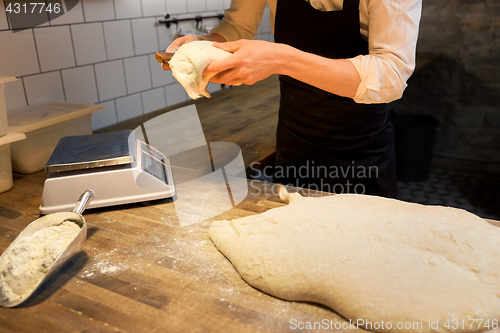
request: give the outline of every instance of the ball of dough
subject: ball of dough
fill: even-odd
[[[173,75],[184,88],[190,97],[195,100],[203,96],[210,98],[210,94],[206,89],[210,79],[217,73],[210,75],[203,75],[204,70],[211,62],[221,60],[228,57],[232,54],[213,46],[213,42],[209,41],[194,41],[181,45],[169,62],[170,67]]]

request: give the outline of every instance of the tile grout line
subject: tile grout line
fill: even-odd
[[[45,13],[47,16],[47,20],[48,20],[47,22],[51,28],[52,26],[52,20],[49,13],[46,10]],[[45,8],[47,8],[47,1],[49,0],[45,0],[44,2],[45,4]],[[61,0],[61,5],[63,1]],[[64,12],[61,16],[65,14]]]
[[[88,22],[86,21],[85,10],[83,0],[82,0],[78,2],[82,3],[81,4],[82,10],[82,14],[84,23]]]
[[[64,100],[67,101],[67,99],[64,85],[64,81],[62,73],[62,70],[59,70],[61,82],[63,92]]]
[[[78,67],[77,59],[76,55],[76,51],[75,44],[73,38],[73,34],[72,27],[73,26],[69,25],[70,34],[72,46],[74,56],[75,66],[73,67]]]
[[[148,53],[144,53],[137,56],[131,56],[103,61],[94,62],[77,65],[73,66],[56,69],[45,71],[41,71],[37,73],[23,75],[22,77],[28,77],[37,75],[42,74],[50,73],[59,70],[64,70],[76,68],[79,68],[91,65],[96,65],[103,64],[115,61],[124,60],[146,56],[148,56]]]
[[[132,42],[133,46],[134,56],[137,56],[136,51],[135,44],[134,31],[132,21],[132,19],[129,19],[131,32]]]
[[[39,69],[39,73],[36,74],[42,73],[42,70],[40,60],[38,49],[37,43],[36,41],[36,37],[35,32],[33,27],[32,29],[32,33],[35,46],[36,55],[38,63]]]
[[[148,63],[148,69],[150,73],[151,89],[155,89],[153,79],[153,75],[152,70],[150,57],[147,57]]]
[[[116,5],[115,0],[112,0],[113,4],[113,6],[114,18],[117,19],[116,9]]]
[[[99,87],[97,77],[96,71],[95,64],[92,64],[94,75],[95,84],[96,84],[97,95],[99,103],[100,103],[100,98]]]
[[[158,50],[163,51],[161,48],[159,32],[159,26],[163,26],[161,25],[159,25],[155,27],[157,38]],[[157,18],[155,16],[155,24]]]
[[[122,64],[124,76],[125,82],[126,91],[126,95],[129,95],[128,86],[127,77],[126,70],[123,58],[122,60]]]
[[[163,96],[165,107],[167,107],[166,94],[165,88],[163,87],[161,87],[161,88],[163,92]]]
[[[115,98],[113,101],[114,102],[115,110],[116,123],[118,123],[119,122],[118,111],[116,100]]]
[[[103,100],[99,100],[99,103],[104,103],[108,102],[112,100],[124,98],[128,96],[131,96],[135,94],[140,94],[148,92],[152,90],[159,89],[164,89],[171,86],[175,85],[175,83],[169,83],[171,84],[162,85],[155,88],[145,90],[141,90],[133,93],[131,94],[122,95],[107,99]]]
[[[23,89],[25,97],[26,105],[29,105],[28,100],[26,89],[24,81],[24,77],[21,77],[21,81],[23,86]]]
[[[7,22],[8,29],[6,30],[12,30],[11,23],[10,25],[10,20],[8,19],[7,12],[5,12],[5,15]],[[5,5],[5,1],[3,1],[5,9],[6,9]]]
[[[141,111],[143,112],[141,112],[143,116],[145,113],[144,109],[145,111],[144,104],[143,95],[142,93],[138,94],[140,95],[142,110]]]
[[[106,61],[109,61],[109,59],[107,47],[106,37],[105,33],[104,24],[105,23],[101,22],[101,28],[103,36],[104,45],[105,47]]]

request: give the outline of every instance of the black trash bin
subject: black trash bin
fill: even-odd
[[[436,132],[439,128],[439,121],[435,118],[431,116],[421,115],[398,115],[393,112],[391,114],[392,121],[395,131],[395,145],[396,153],[397,175],[398,180],[405,181],[425,181],[428,177],[430,171],[431,161],[435,140]]]

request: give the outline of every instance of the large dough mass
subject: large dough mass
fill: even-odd
[[[231,221],[215,221],[208,232],[217,247],[232,263],[245,281],[262,291],[286,300],[316,302],[328,306],[349,320],[368,320],[380,327],[366,327],[379,332],[429,332],[468,331],[472,319],[483,319],[482,326],[489,319],[489,326],[500,320],[500,229],[463,210],[437,206],[427,206],[378,197],[346,194],[315,198],[307,198],[296,195],[288,206],[273,209],[259,215],[249,216]],[[395,329],[398,323],[422,322],[422,329]],[[444,328],[448,319],[452,329],[454,319],[460,323],[456,330]],[[484,329],[475,320],[470,330]],[[429,322],[439,321],[439,326],[429,327]],[[384,328],[379,326],[383,320]]]
[[[210,95],[206,89],[210,79],[214,75],[203,75],[204,70],[211,62],[224,59],[232,54],[225,51],[214,47],[212,41],[194,41],[181,45],[169,62],[170,67],[173,75],[184,88],[188,94],[192,99],[198,99],[202,95],[210,99]]]

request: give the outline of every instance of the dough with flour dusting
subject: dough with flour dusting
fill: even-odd
[[[181,45],[169,62],[170,67],[173,75],[184,88],[188,94],[192,99],[197,99],[203,95],[210,99],[210,95],[206,88],[210,80],[215,74],[210,75],[203,75],[204,70],[211,62],[224,59],[232,54],[213,46],[211,41],[194,41]]]
[[[500,229],[463,210],[447,207],[421,205],[373,196],[348,194],[309,198],[294,194],[289,206],[272,209],[264,213],[229,221],[215,221],[210,228],[209,236],[217,247],[232,263],[244,280],[260,290],[283,299],[295,301],[309,301],[323,304],[331,308],[348,320],[367,320],[380,326],[366,328],[379,332],[453,332],[482,330],[478,320],[469,328],[472,319],[489,320],[489,325],[500,320]],[[455,330],[443,327],[447,320],[465,320],[465,330],[461,325]],[[422,322],[421,329],[394,329],[400,323]],[[429,327],[429,323],[439,320],[439,327]]]

